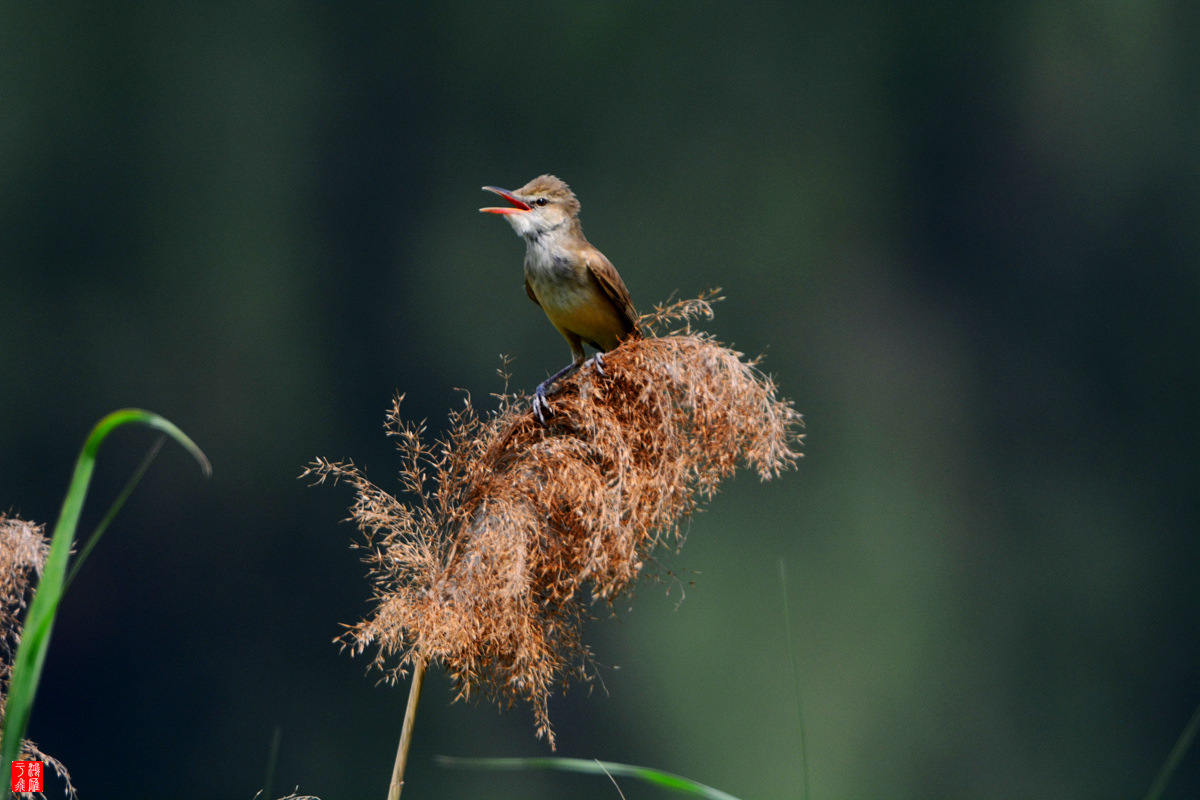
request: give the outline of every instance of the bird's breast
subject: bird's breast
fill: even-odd
[[[538,247],[531,243],[525,262],[525,276],[544,309],[572,307],[586,301],[591,288],[586,267],[578,256],[571,252]]]
[[[565,248],[557,250],[537,248],[530,246],[525,263],[525,276],[530,288],[549,319],[569,340],[574,336],[604,351],[613,350],[628,331],[612,302],[604,294],[590,272],[583,254]]]

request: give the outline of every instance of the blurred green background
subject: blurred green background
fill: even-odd
[[[562,176],[580,196],[587,235],[618,265],[639,307],[724,286],[712,334],[764,362],[807,419],[806,454],[797,471],[765,485],[743,472],[691,526],[683,552],[659,554],[681,583],[649,584],[589,629],[604,681],[552,701],[560,754],[655,765],[751,799],[800,796],[799,749],[777,565],[787,559],[814,798],[1141,797],[1199,699],[1200,527],[1200,7],[1190,2],[861,3],[33,4],[0,5],[0,507],[52,524],[85,433],[108,410],[139,405],[177,422],[213,459],[212,480],[169,444],[64,600],[30,735],[67,764],[86,799],[251,797],[262,787],[273,730],[281,730],[273,796],[298,788],[327,800],[384,795],[406,697],[330,641],[369,609],[344,487],[310,489],[296,476],[312,457],[351,458],[390,489],[398,466],[381,424],[393,392],[436,432],[464,388],[486,404],[501,352],[512,356],[513,387],[528,389],[569,357],[565,344],[521,289],[523,245],[500,219],[478,215],[484,183],[515,188],[543,171]],[[435,669],[423,700],[406,797],[615,797],[603,778],[444,772],[432,755],[543,755],[528,709],[457,703]],[[126,430],[105,445],[89,510],[93,524],[154,437]],[[1166,796],[1194,797],[1200,787],[1200,755],[1190,754]],[[627,798],[662,796],[624,781]]]

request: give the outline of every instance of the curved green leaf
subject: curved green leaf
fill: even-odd
[[[140,409],[122,409],[105,416],[92,430],[79,456],[53,535],[45,567],[27,614],[13,668],[6,705],[0,756],[3,760],[5,781],[11,781],[11,763],[19,756],[41,675],[57,609],[63,593],[67,564],[98,451],[105,438],[116,428],[131,423],[141,424],[169,435],[187,449],[200,464],[206,477],[211,474],[211,466],[201,450],[175,425],[159,415]],[[93,539],[103,531],[102,524]]]
[[[436,759],[441,766],[454,768],[497,770],[517,770],[540,769],[630,777],[649,783],[714,800],[739,800],[732,795],[681,776],[645,767],[594,760],[552,757],[532,758],[457,758],[440,756]]]

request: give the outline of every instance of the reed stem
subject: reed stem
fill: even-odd
[[[388,800],[399,800],[404,782],[403,778],[407,762],[409,748],[411,744],[418,702],[424,678],[426,665],[424,659],[415,659],[411,686],[406,708],[402,731],[388,794]]]

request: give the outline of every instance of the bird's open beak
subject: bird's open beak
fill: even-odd
[[[485,213],[506,214],[515,214],[527,212],[531,210],[530,206],[518,198],[512,193],[506,190],[492,186],[483,186],[483,190],[492,192],[500,196],[510,203],[512,207],[489,207],[481,208],[480,211]]]

